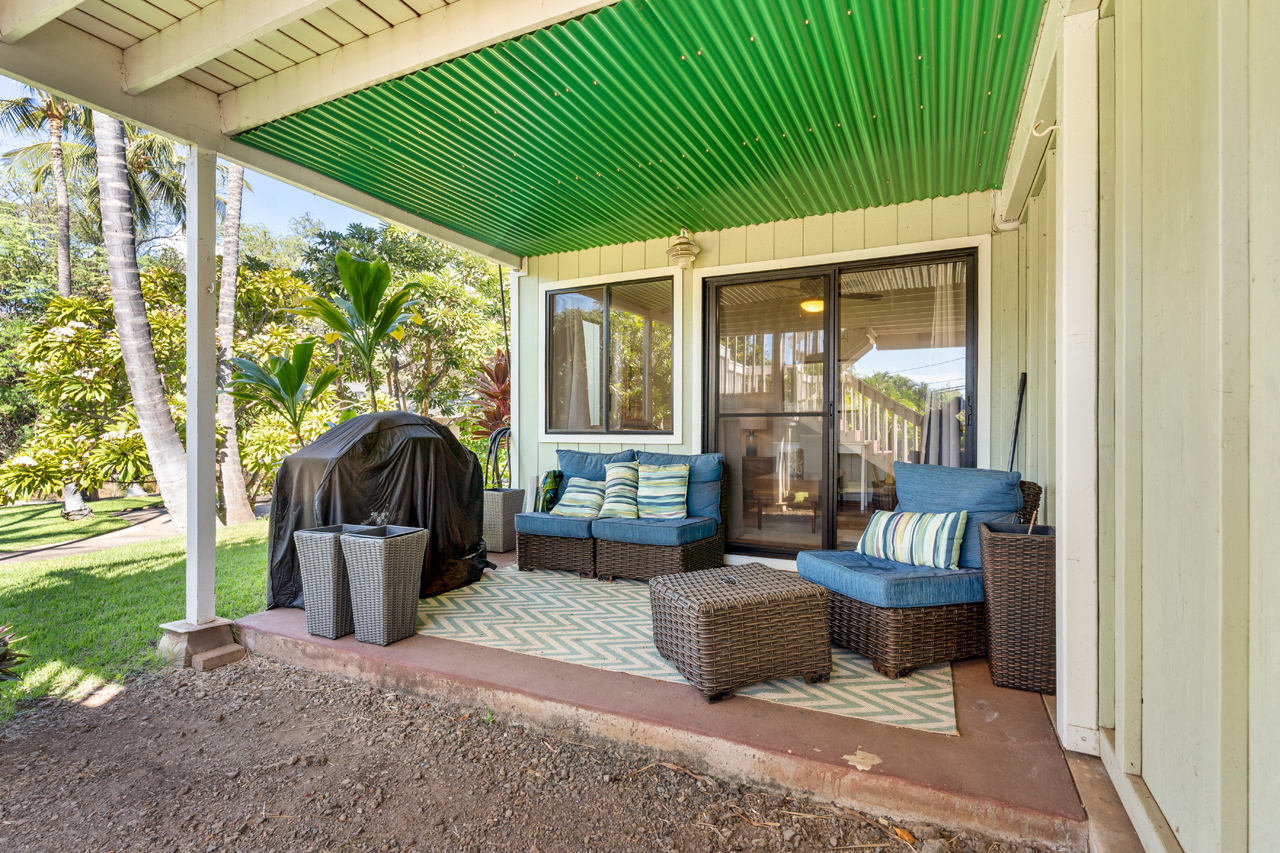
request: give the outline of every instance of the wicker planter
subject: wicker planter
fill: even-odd
[[[483,535],[488,551],[495,553],[504,553],[516,548],[515,515],[521,512],[525,494],[523,489],[487,489],[484,493],[484,512]]]
[[[1054,527],[1040,525],[1030,529],[1024,524],[984,524],[980,528],[984,585],[988,611],[989,656],[993,681],[997,686],[1047,693],[1056,692],[1056,627],[1055,614],[1056,536]]]
[[[340,541],[341,534],[369,530],[369,527],[354,525],[334,525],[294,532],[302,583],[307,630],[309,634],[335,639],[350,634],[355,630],[347,569]]]
[[[728,697],[738,687],[782,677],[803,676],[809,683],[829,680],[832,662],[827,620],[827,590],[790,573],[774,570],[757,563],[660,576],[649,582],[655,648],[710,702]]]
[[[416,628],[418,597],[429,531],[420,528],[384,526],[341,535],[341,542],[349,577],[356,637],[358,641],[384,646],[412,635]]]

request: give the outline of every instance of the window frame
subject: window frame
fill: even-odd
[[[983,243],[978,243],[924,252],[902,252],[900,246],[886,247],[886,253],[847,259],[804,264],[808,258],[789,259],[742,271],[708,269],[699,280],[703,308],[700,376],[703,405],[700,416],[701,445],[705,452],[718,452],[720,418],[742,417],[742,413],[721,413],[718,362],[719,303],[717,297],[719,287],[770,281],[786,276],[828,276],[826,298],[838,295],[840,273],[961,260],[968,264],[966,282],[966,427],[974,439],[966,443],[963,467],[979,467],[979,427],[985,415],[990,417],[990,400],[983,410],[980,386],[985,365],[981,343],[984,322],[991,322],[979,308],[992,309],[983,296]],[[835,399],[826,399],[820,410],[769,414],[765,417],[821,417],[823,425],[823,477],[828,482],[836,482],[836,461],[830,431],[836,415]],[[735,542],[726,544],[726,553],[793,559],[800,550],[792,547]],[[827,499],[822,508],[822,550],[836,549],[835,499]],[[837,348],[827,346],[824,356],[824,398],[828,397],[839,367]],[[838,312],[825,312],[824,327],[827,341],[838,339]]]
[[[682,440],[682,397],[683,393],[682,358],[683,331],[681,271],[678,267],[666,267],[566,281],[548,282],[540,286],[539,317],[541,348],[539,366],[541,397],[539,409],[539,440],[563,443],[610,443],[614,437],[644,437],[643,444],[680,444]],[[612,401],[610,349],[612,345],[610,322],[611,292],[614,287],[664,281],[671,285],[672,305],[672,323],[671,430],[614,430],[609,427]],[[604,292],[600,358],[603,390],[602,426],[599,430],[557,429],[550,427],[553,372],[549,363],[552,352],[552,300],[555,295],[598,289]]]

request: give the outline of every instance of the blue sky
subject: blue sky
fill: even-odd
[[[368,225],[376,225],[380,220],[253,171],[246,171],[246,178],[254,191],[245,193],[242,210],[242,222],[262,224],[279,234],[286,233],[292,218],[308,213],[323,223],[328,229],[343,230],[350,223],[357,222]],[[7,99],[27,95],[27,90],[23,85],[0,75],[0,98]],[[33,140],[0,132],[0,153],[28,144]]]

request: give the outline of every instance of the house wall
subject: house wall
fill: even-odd
[[[1149,850],[1234,851],[1270,849],[1280,825],[1280,738],[1275,724],[1280,693],[1280,592],[1274,562],[1280,539],[1274,508],[1280,465],[1280,343],[1274,327],[1280,312],[1280,211],[1275,194],[1280,182],[1280,106],[1275,97],[1280,71],[1273,47],[1280,34],[1280,15],[1274,3],[1116,0],[1114,75],[1100,75],[1115,97],[1100,99],[1116,129],[1113,137],[1103,136],[1103,199],[1115,204],[1115,231],[1103,237],[1112,275],[1103,288],[1103,311],[1114,310],[1114,324],[1105,328],[1115,358],[1101,364],[1113,391],[1108,437],[1114,437],[1114,477],[1098,479],[1108,489],[1106,529],[1115,576],[1103,636],[1111,705],[1100,716],[1116,730],[1108,767]]]
[[[701,449],[702,296],[699,272],[714,268],[717,275],[771,263],[800,266],[878,254],[908,254],[942,248],[950,241],[966,240],[972,245],[991,234],[991,194],[985,192],[695,234],[693,238],[701,248],[694,269],[675,273],[682,311],[679,342],[681,370],[679,443],[629,446],[660,452],[692,453]],[[514,286],[516,307],[513,334],[513,406],[517,447],[514,470],[524,486],[530,477],[556,467],[555,450],[565,448],[610,452],[624,448],[619,442],[568,442],[540,439],[542,388],[538,366],[544,358],[540,322],[545,286],[622,273],[668,269],[667,238],[530,258]],[[980,359],[990,360],[990,411],[985,413],[989,427],[980,430],[993,463],[1006,464],[1016,396],[1017,376],[1025,357],[1020,342],[1024,320],[1023,265],[1019,258],[1019,232],[990,235],[990,306],[980,311],[980,323],[989,334],[989,356],[984,346]],[[1051,394],[1052,373],[1050,369],[1044,393]]]

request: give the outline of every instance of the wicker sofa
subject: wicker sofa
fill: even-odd
[[[647,580],[660,575],[718,567],[723,561],[725,533],[723,500],[727,492],[723,487],[724,471],[722,454],[676,455],[627,450],[612,455],[570,450],[558,450],[558,464],[564,475],[561,494],[571,478],[578,477],[603,482],[606,463],[638,461],[647,464],[689,464],[690,478],[687,498],[688,518],[674,520],[595,518],[569,518],[544,512],[518,514],[515,518],[518,566],[521,570],[546,569],[571,572],[587,577]]]
[[[905,511],[952,512],[963,509],[969,513],[959,570],[905,565],[851,551],[815,551],[799,553],[796,566],[801,576],[828,589],[829,620],[832,642],[870,658],[877,671],[891,678],[901,677],[921,666],[987,654],[986,620],[978,529],[982,522],[1018,520],[1028,524],[1040,504],[1041,487],[1010,473],[895,463],[899,508]]]

